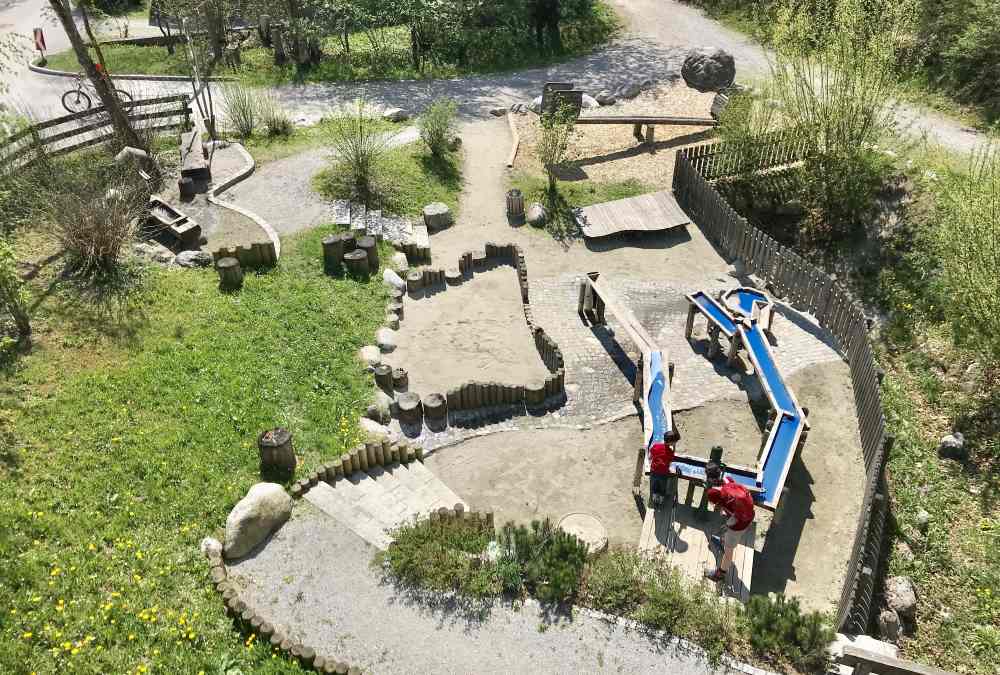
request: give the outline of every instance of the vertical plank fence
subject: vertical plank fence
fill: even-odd
[[[840,352],[850,367],[866,472],[865,494],[837,614],[837,628],[843,632],[864,633],[870,624],[887,516],[887,494],[883,468],[894,439],[887,432],[880,391],[881,376],[868,335],[870,329],[864,312],[841,283],[749,223],[730,206],[710,181],[724,177],[785,166],[804,159],[805,145],[793,135],[778,133],[751,148],[715,143],[678,150],[673,185],[676,199],[709,238],[727,256],[742,261],[749,271],[767,282],[776,294],[803,311],[811,313],[835,337]]]

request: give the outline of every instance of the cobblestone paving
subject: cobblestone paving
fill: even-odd
[[[633,382],[639,351],[609,311],[607,327],[585,326],[577,313],[578,274],[531,280],[531,298],[534,320],[556,340],[564,354],[567,374],[567,399],[564,406],[547,415],[527,415],[524,410],[495,411],[491,421],[481,418],[436,432],[424,429],[418,437],[414,429],[408,434],[430,451],[472,436],[502,431],[562,427],[584,428],[636,413],[632,400]],[[702,289],[713,293],[738,286],[737,279],[711,278],[698,288],[677,289],[666,281],[605,278],[604,283],[650,332],[675,366],[671,405],[675,411],[694,408],[710,401],[735,398],[763,398],[763,392],[755,377],[740,377],[738,383],[731,378],[741,371],[726,366],[722,356],[710,361],[706,355],[706,329],[704,319],[697,319],[692,343],[683,337],[688,304],[684,294]],[[833,338],[809,317],[779,303],[773,327],[775,357],[786,378],[810,366],[841,359],[833,347]]]

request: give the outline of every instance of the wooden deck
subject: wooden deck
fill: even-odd
[[[695,517],[695,507],[679,503],[673,506],[665,505],[659,509],[647,508],[638,548],[641,553],[653,557],[666,557],[668,562],[679,570],[682,575],[695,582],[703,580],[705,568],[716,564],[721,556],[709,547],[710,537],[717,532],[721,523],[720,517],[713,513],[704,521],[698,521]],[[736,548],[732,565],[724,583],[720,584],[722,594],[739,599],[743,604],[748,601],[751,587],[756,533],[754,524],[747,529],[740,545]]]
[[[691,220],[680,207],[671,191],[662,191],[649,194],[595,205],[581,209],[577,215],[577,221],[586,237],[593,238],[602,237],[626,231],[659,231],[690,224]]]

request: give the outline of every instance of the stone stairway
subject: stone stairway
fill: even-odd
[[[452,508],[459,504],[466,506],[462,500],[418,460],[405,465],[396,464],[385,467],[376,467],[337,479],[332,485],[322,481],[305,493],[305,499],[379,549],[386,549],[393,539],[390,532],[399,526],[442,507]]]

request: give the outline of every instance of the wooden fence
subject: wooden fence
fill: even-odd
[[[100,106],[81,112],[66,115],[31,125],[0,141],[0,164],[19,166],[30,162],[42,151],[51,156],[64,154],[112,140],[115,136],[109,117],[105,113],[104,107]],[[191,113],[188,96],[184,94],[167,96],[135,101],[129,111],[129,117],[139,131],[152,133],[179,128],[189,129],[191,122]]]
[[[882,374],[876,363],[868,336],[869,322],[862,309],[842,284],[766,234],[754,227],[732,209],[709,180],[747,171],[746,160],[733,159],[735,151],[722,142],[678,150],[673,185],[677,200],[707,236],[727,257],[741,259],[750,272],[765,280],[776,294],[800,310],[811,313],[836,339],[840,352],[850,367],[866,471],[866,484],[862,511],[857,527],[843,591],[838,608],[838,628],[844,632],[865,633],[870,621],[887,514],[884,466],[893,438],[887,434],[880,389]],[[800,161],[803,157],[804,147],[792,139],[782,148],[780,136],[758,148],[759,171]]]
[[[762,171],[778,167],[784,167],[803,159],[807,150],[804,137],[788,130],[769,134],[761,141],[738,143],[713,143],[690,147],[684,150],[686,156],[700,176],[710,181],[729,176]]]

